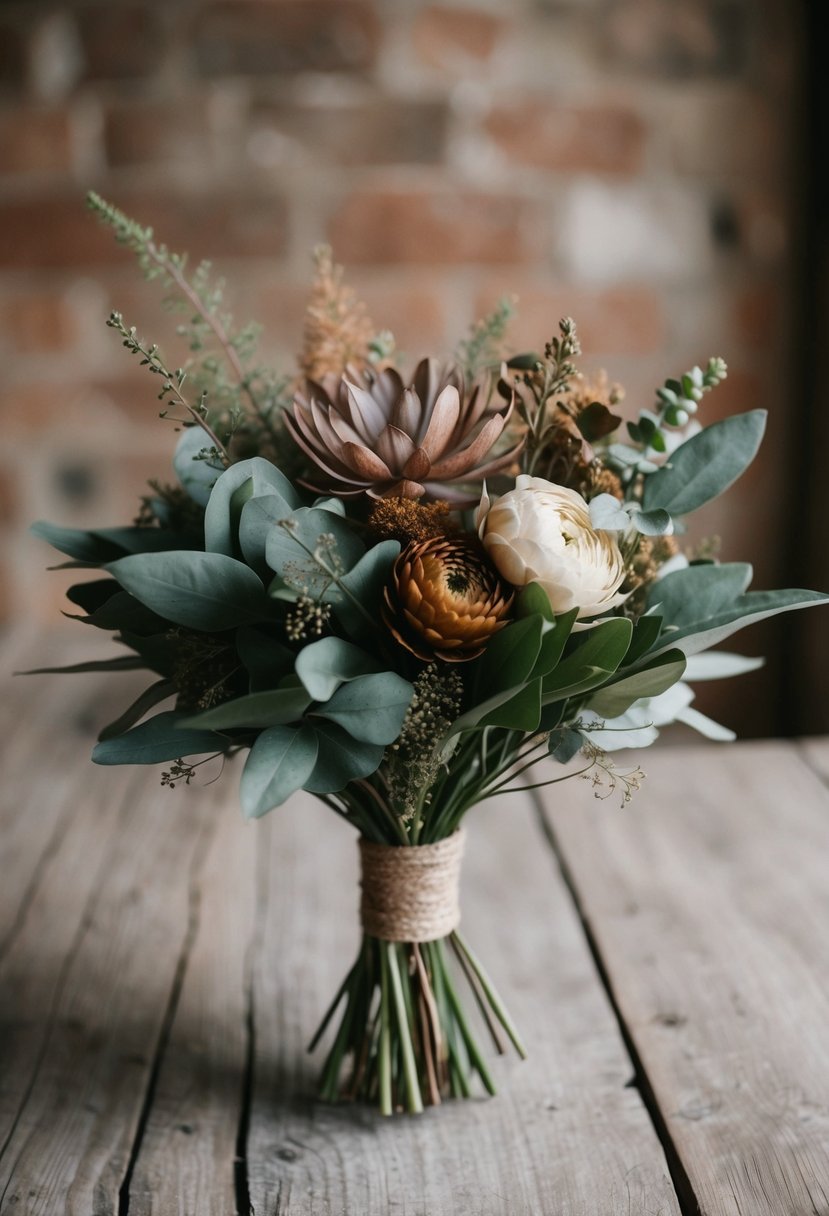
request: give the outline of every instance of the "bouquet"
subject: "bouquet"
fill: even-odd
[[[147,278],[160,280],[190,350],[186,366],[174,369],[115,312],[107,322],[155,380],[164,416],[178,428],[173,482],[153,482],[132,525],[83,531],[42,523],[33,529],[78,567],[101,572],[67,592],[80,620],[111,633],[125,654],[64,670],[147,670],[153,681],[101,734],[92,758],[99,764],[162,764],[162,786],[193,783],[199,769],[244,751],[239,797],[246,818],[259,818],[304,788],[357,830],[362,868],[362,943],[311,1044],[336,1022],[322,1071],[321,1096],[374,1101],[385,1115],[495,1088],[468,1009],[470,995],[497,1050],[525,1050],[501,998],[459,927],[458,887],[466,814],[482,800],[579,776],[590,780],[597,795],[630,798],[644,774],[615,768],[613,751],[652,743],[665,723],[681,720],[713,739],[733,736],[692,708],[691,680],[740,674],[759,661],[711,649],[746,624],[826,599],[812,591],[748,591],[751,567],[684,550],[684,518],[729,487],[755,456],[766,420],[758,410],[703,426],[704,398],[727,374],[717,357],[658,388],[654,405],[623,422],[620,388],[579,375],[577,328],[568,317],[538,354],[504,350],[508,303],[473,328],[449,361],[426,358],[406,372],[388,333],[377,333],[325,248],[318,251],[298,374],[284,378],[255,363],[256,329],[235,329],[209,264],[194,269],[114,207],[92,194],[89,205],[136,255]],[[552,759],[535,779],[529,770],[544,756]]]

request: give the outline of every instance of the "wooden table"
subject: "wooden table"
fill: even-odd
[[[564,784],[539,806],[527,794],[473,811],[463,893],[466,932],[506,994],[531,1050],[529,1062],[496,1061],[501,1094],[388,1121],[363,1108],[321,1106],[312,1096],[316,1066],[304,1045],[356,947],[356,847],[348,828],[303,796],[255,825],[244,825],[235,804],[236,772],[199,791],[160,789],[157,770],[99,769],[87,762],[93,733],[124,694],[124,680],[83,676],[18,680],[2,702],[4,811],[0,820],[0,1213],[210,1216],[251,1211],[258,1216],[519,1216],[543,1213],[558,1216],[827,1216],[829,1212],[829,880],[829,744],[821,742],[653,749],[640,757],[649,779],[630,807],[594,800],[583,782]]]

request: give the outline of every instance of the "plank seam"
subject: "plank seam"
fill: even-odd
[[[130,1203],[130,1187],[143,1142],[163,1062],[171,1035],[191,954],[197,935],[200,922],[202,897],[201,882],[203,868],[216,828],[215,821],[205,817],[192,854],[189,875],[187,924],[153,1058],[130,1152],[118,1195],[118,1216],[128,1216]]]
[[[234,1186],[237,1216],[253,1216],[255,1210],[251,1200],[248,1158],[248,1140],[252,1117],[255,1079],[256,1029],[255,985],[257,968],[262,956],[268,898],[268,864],[271,850],[264,845],[258,850],[256,870],[256,890],[254,931],[249,943],[246,962],[247,1008],[246,1029],[247,1039],[236,1147],[236,1159],[234,1167]],[[258,825],[268,842],[270,839],[270,822]]]
[[[580,923],[599,978],[617,1023],[622,1040],[634,1070],[634,1079],[625,1087],[633,1086],[638,1089],[643,1105],[650,1119],[654,1132],[662,1147],[682,1216],[704,1216],[688,1175],[661,1110],[633,1036],[620,1007],[603,956],[575,882],[554,829],[544,809],[542,800],[536,791],[531,791],[540,829],[550,847]]]
[[[50,1043],[56,1017],[68,978],[87,931],[93,922],[102,884],[96,881],[84,906],[72,943],[61,964],[44,1024],[42,1040],[34,1061],[30,1079],[24,1091],[7,1135],[0,1148],[0,1165],[14,1138],[24,1112],[33,1092]],[[117,815],[119,822],[124,816],[131,800],[132,786],[138,782],[136,778],[126,786]],[[14,1177],[15,1163],[9,1171],[7,1180],[0,1197],[0,1211]],[[110,863],[110,855],[108,851],[98,869],[98,874],[103,874]]]

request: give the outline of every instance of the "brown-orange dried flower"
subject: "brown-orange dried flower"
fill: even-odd
[[[479,656],[492,636],[506,624],[514,595],[500,579],[482,549],[467,538],[440,537],[408,543],[395,561],[390,582],[384,590],[383,617],[394,637],[418,658],[428,662],[436,658],[449,662],[462,662]]]

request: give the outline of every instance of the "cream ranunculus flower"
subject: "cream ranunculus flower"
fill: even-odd
[[[627,596],[619,591],[625,576],[624,561],[614,533],[596,530],[591,525],[588,504],[579,493],[541,478],[520,474],[513,489],[491,503],[485,488],[476,516],[479,535],[492,561],[503,578],[516,587],[537,581],[548,595],[554,612],[562,613],[578,607],[578,618],[585,618],[609,611],[624,601]]]

